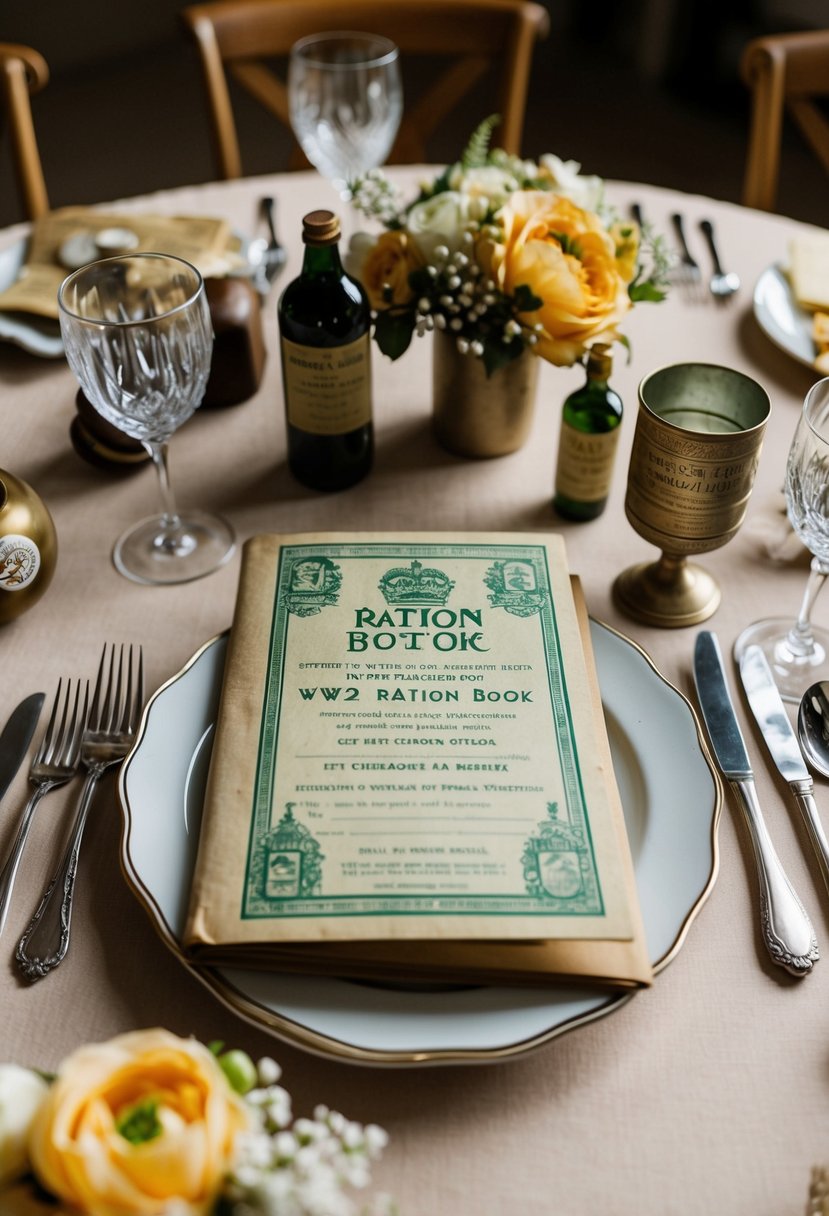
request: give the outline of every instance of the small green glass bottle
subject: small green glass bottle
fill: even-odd
[[[335,491],[353,485],[370,471],[373,457],[373,434],[370,353],[370,308],[363,288],[344,272],[339,253],[340,221],[331,211],[317,210],[303,218],[304,261],[301,274],[286,287],[279,300],[278,309],[289,466],[296,479],[314,490]]]
[[[554,509],[563,518],[574,521],[587,521],[598,517],[604,510],[609,494],[623,411],[622,399],[608,384],[612,366],[609,345],[597,344],[590,348],[586,362],[586,384],[564,400],[555,480]]]

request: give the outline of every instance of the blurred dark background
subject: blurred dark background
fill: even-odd
[[[584,170],[610,178],[648,182],[740,202],[748,120],[748,96],[739,78],[739,59],[747,41],[760,34],[829,27],[829,0],[590,0],[545,0],[550,13],[551,35],[536,49],[522,152],[530,157],[549,151],[581,162]],[[195,54],[179,22],[180,0],[20,0],[1,0],[0,39],[32,45],[44,55],[52,72],[48,87],[31,101],[51,206],[96,202],[212,179],[214,173],[206,108]],[[796,132],[789,129],[785,140],[778,211],[829,227],[829,181]],[[291,140],[275,121],[244,95],[235,100],[246,175],[286,169]],[[435,162],[455,160],[469,132],[491,107],[485,91],[441,131],[429,152]],[[0,226],[24,218],[12,175],[8,150],[0,134]],[[404,77],[407,91],[417,86]]]

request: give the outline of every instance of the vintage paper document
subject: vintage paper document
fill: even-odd
[[[257,538],[247,542],[229,650],[186,941],[196,958],[376,974],[543,977],[580,974],[623,983],[646,983],[650,977],[627,845],[584,627],[580,627],[560,536],[332,534]]]

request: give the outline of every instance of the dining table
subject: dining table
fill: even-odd
[[[635,202],[670,245],[671,215],[678,212],[705,278],[711,267],[698,223],[713,221],[722,260],[742,284],[727,302],[676,286],[662,303],[639,302],[624,321],[630,349],[616,346],[611,379],[625,407],[610,498],[603,513],[591,522],[566,522],[552,510],[553,481],[563,399],[583,383],[584,368],[541,364],[531,433],[520,449],[506,456],[474,460],[445,451],[431,429],[431,336],[416,337],[399,361],[372,351],[376,451],[372,473],[349,490],[325,495],[305,488],[288,471],[277,318],[278,293],[300,272],[302,216],[326,207],[342,216],[343,243],[366,223],[316,173],[300,172],[189,186],[105,204],[109,210],[223,217],[243,236],[262,235],[260,199],[273,195],[287,263],[261,309],[267,362],[255,394],[232,407],[199,409],[170,441],[171,475],[179,502],[218,512],[231,522],[239,542],[232,560],[205,579],[172,586],[139,585],[120,576],[111,561],[112,542],[129,524],[156,510],[158,489],[152,465],[108,469],[85,462],[69,442],[78,385],[63,358],[42,358],[10,342],[0,343],[0,466],[31,485],[49,508],[59,541],[56,574],[41,600],[0,630],[0,723],[29,692],[53,693],[59,678],[95,675],[103,642],[141,644],[148,692],[162,688],[232,622],[243,541],[257,534],[343,531],[560,534],[594,622],[631,643],[657,679],[623,689],[616,717],[639,719],[657,682],[679,701],[711,779],[699,798],[700,830],[710,845],[711,863],[650,986],[600,1011],[494,1050],[375,1052],[304,1033],[288,1019],[269,1024],[209,985],[171,947],[123,859],[124,809],[116,774],[107,775],[96,795],[80,855],[70,949],[60,968],[34,983],[22,978],[13,952],[65,843],[78,786],[66,785],[41,804],[24,854],[0,948],[0,1059],[50,1071],[74,1048],[136,1028],[157,1026],[277,1059],[298,1114],[323,1104],[386,1129],[390,1141],[374,1173],[374,1187],[395,1196],[401,1216],[692,1216],[802,1216],[814,1167],[829,1166],[829,894],[786,786],[774,769],[740,692],[730,648],[745,625],[761,616],[796,617],[809,569],[809,555],[788,528],[782,491],[787,453],[805,395],[820,373],[768,335],[752,298],[761,275],[787,262],[791,240],[808,226],[715,199],[636,182],[608,181],[606,199],[625,216]],[[660,366],[688,362],[720,363],[760,382],[772,406],[746,517],[732,541],[698,559],[722,587],[721,603],[705,624],[670,629],[643,624],[618,609],[611,588],[622,569],[658,555],[627,521],[624,504],[641,380]],[[695,636],[704,627],[718,636],[770,834],[784,867],[810,916],[824,957],[799,978],[772,964],[762,942],[756,864],[734,791],[713,775],[692,678]],[[0,857],[7,851],[29,789],[24,763],[0,804]],[[666,744],[667,784],[659,811],[670,829],[673,796],[681,797],[683,740]],[[435,168],[405,165],[388,173],[408,198]],[[0,231],[0,255],[27,237],[21,224]],[[817,806],[829,828],[829,784],[817,777]],[[815,619],[829,624],[829,596],[816,602]],[[631,848],[647,848],[647,822]]]

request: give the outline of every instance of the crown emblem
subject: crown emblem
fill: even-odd
[[[455,584],[446,574],[436,568],[427,568],[415,558],[408,569],[403,567],[390,569],[381,577],[378,586],[388,604],[410,605],[441,605],[445,604]]]

